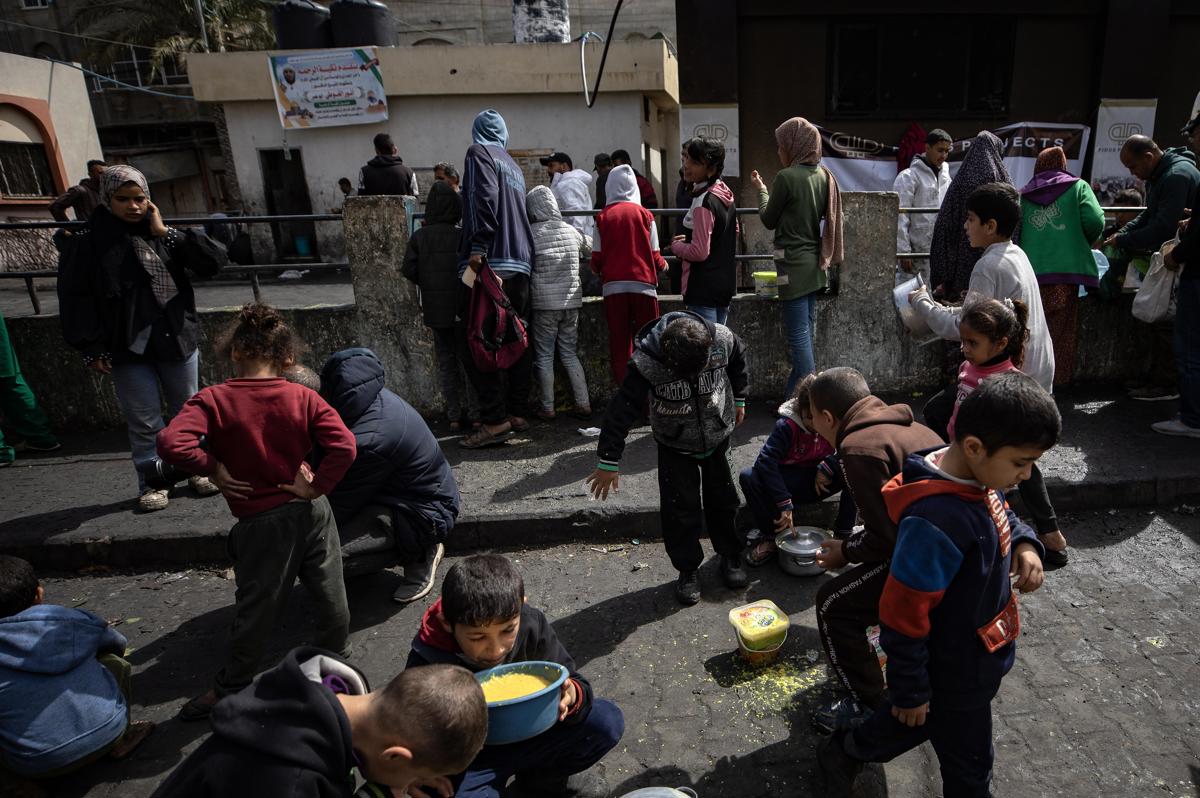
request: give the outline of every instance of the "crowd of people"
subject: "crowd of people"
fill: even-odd
[[[1102,236],[1103,216],[1088,184],[1069,174],[1061,148],[1042,152],[1031,183],[1019,190],[1008,179],[994,135],[980,132],[953,180],[947,174],[948,134],[938,129],[896,183],[904,203],[940,203],[936,221],[905,219],[897,233],[899,252],[931,252],[928,278],[910,297],[914,310],[945,340],[953,384],[926,404],[921,424],[907,404],[886,404],[852,366],[817,369],[813,352],[813,300],[843,257],[841,198],[835,176],[822,166],[820,133],[803,117],[788,118],[775,131],[780,167],[770,187],[752,172],[762,223],[774,233],[780,296],[792,367],[776,424],[753,463],[737,473],[731,455],[732,432],[744,421],[752,371],[748,346],[729,323],[738,224],[720,141],[694,137],[680,148],[687,209],[677,235],[662,243],[645,191],[625,152],[595,158],[605,201],[596,218],[562,218],[562,210],[585,202],[590,176],[559,151],[544,159],[553,184],[526,192],[523,173],[508,153],[504,118],[489,109],[475,117],[462,173],[442,163],[400,270],[420,286],[425,323],[432,329],[448,411],[466,449],[497,445],[529,426],[525,408],[532,394],[542,420],[555,416],[553,354],[564,363],[578,417],[593,414],[586,378],[575,351],[584,264],[601,279],[616,394],[605,411],[588,489],[600,501],[619,488],[625,441],[633,427],[648,422],[657,450],[661,526],[681,605],[701,600],[702,537],[710,538],[724,586],[741,591],[793,525],[797,507],[840,494],[838,518],[816,561],[833,576],[817,590],[817,628],[840,695],[814,713],[827,796],[849,796],[865,763],[888,761],[928,739],[938,755],[945,796],[988,796],[993,758],[990,705],[1014,659],[1020,624],[1016,593],[1037,590],[1047,570],[1068,565],[1067,545],[1036,463],[1062,433],[1052,390],[1070,378],[1079,288],[1102,291],[1093,244],[1105,248],[1111,274],[1179,236],[1163,263],[1182,272],[1174,321],[1182,414],[1155,430],[1200,438],[1200,229],[1183,217],[1200,199],[1195,157],[1135,135],[1120,158],[1148,187],[1145,210]],[[462,502],[442,449],[417,411],[385,387],[384,366],[370,349],[338,351],[316,373],[300,364],[301,343],[283,313],[257,302],[244,307],[215,346],[235,376],[199,389],[199,327],[189,274],[211,275],[224,265],[225,250],[202,232],[165,226],[137,169],[111,165],[95,176],[96,203],[85,226],[62,241],[59,287],[64,334],[91,371],[111,377],[126,420],[143,511],[165,508],[170,486],[186,478],[199,494],[222,493],[235,520],[228,539],[237,589],[230,644],[210,689],[181,707],[183,720],[211,718],[214,732],[157,790],[160,796],[223,795],[254,790],[362,794],[560,796],[603,792],[583,775],[622,739],[625,718],[615,702],[597,697],[543,614],[526,603],[523,580],[512,561],[493,553],[467,557],[448,570],[439,599],[424,613],[403,672],[377,692],[353,664],[344,576],[401,564],[405,578],[393,597],[404,604],[428,595]],[[21,775],[43,777],[132,751],[151,727],[131,720],[123,639],[89,612],[49,604],[29,563],[5,555],[0,566],[0,763]],[[486,708],[472,672],[530,659],[555,661],[568,670],[552,729],[519,744],[485,746]],[[314,598],[314,641],[262,672],[269,636],[297,578]],[[384,135],[359,181],[366,193],[416,190],[416,178]],[[656,292],[667,254],[680,258],[684,309],[661,314]],[[877,626],[888,664],[886,684],[866,629]],[[1033,528],[1011,511],[1004,495],[1017,485]],[[739,484],[755,529],[738,528]],[[31,424],[33,444],[52,445],[49,430]],[[69,635],[70,657],[49,648]],[[1200,151],[1199,119],[1186,131]]]

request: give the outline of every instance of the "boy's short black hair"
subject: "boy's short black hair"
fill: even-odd
[[[434,165],[435,172],[441,170],[447,179],[459,179],[459,174],[455,166],[448,162],[440,162]]]
[[[347,185],[351,186],[353,185],[350,179],[346,177],[341,177],[337,182],[339,186],[343,185]]]
[[[610,155],[610,163],[630,164],[632,163],[630,155],[628,151],[624,149],[616,149]]]
[[[1061,418],[1053,399],[1033,378],[1018,372],[1010,372],[984,379],[977,388],[961,402],[955,421],[955,433],[957,440],[962,441],[968,436],[974,436],[982,442],[989,455],[1006,446],[1034,447],[1044,451],[1055,445],[1061,433]]]
[[[487,707],[479,684],[471,673],[460,665],[432,664],[404,670],[371,698],[369,716],[375,731],[387,745],[401,745],[412,750],[414,764],[440,775],[463,773],[482,747],[487,733]]]
[[[1122,190],[1115,195],[1112,201],[1113,206],[1137,207],[1142,206],[1144,202],[1144,197],[1137,188],[1131,187]]]
[[[105,161],[96,159],[92,159],[87,161],[86,166],[86,170],[89,171],[95,166],[99,166],[108,167]]]
[[[953,139],[947,131],[936,127],[927,134],[926,141],[926,146],[932,146],[940,142],[946,142],[953,143]]]
[[[692,377],[700,373],[709,362],[713,341],[708,325],[698,317],[687,315],[672,319],[663,331],[660,343],[663,359],[668,367],[675,375],[683,377]]]
[[[373,145],[375,150],[378,154],[385,155],[391,154],[394,147],[394,142],[391,136],[386,133],[379,133],[374,136],[373,141]]]
[[[869,396],[871,392],[865,377],[856,369],[849,367],[836,367],[819,372],[809,388],[810,400],[814,411],[828,412],[839,422],[854,404]]]
[[[23,559],[8,555],[0,555],[0,617],[8,617],[17,614],[34,605],[37,596],[38,580],[31,564]]]
[[[1020,195],[1011,184],[999,182],[994,182],[981,185],[970,194],[966,204],[967,210],[974,213],[983,224],[990,220],[995,220],[997,227],[997,234],[1003,237],[1011,237],[1021,219]]]
[[[441,593],[443,617],[451,627],[461,624],[480,626],[507,621],[519,615],[525,599],[524,579],[508,558],[498,554],[481,554],[468,557],[455,564],[446,574]]]

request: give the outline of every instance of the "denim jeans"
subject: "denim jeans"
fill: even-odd
[[[578,324],[579,309],[540,310],[535,313],[533,321],[534,372],[538,388],[541,410],[551,412],[555,409],[554,390],[554,356],[557,343],[559,357],[566,371],[577,408],[590,407],[590,403],[584,370],[577,356]]]
[[[729,312],[729,306],[717,307],[693,305],[687,305],[686,309],[715,324],[726,324]]]
[[[133,462],[135,469],[156,459],[156,436],[165,425],[162,409],[164,396],[169,415],[173,416],[198,390],[198,352],[194,352],[183,361],[146,361],[113,365],[112,377],[118,401],[127,424]],[[139,493],[145,490],[145,481],[139,472],[138,477]]]
[[[781,301],[784,321],[787,332],[792,367],[787,381],[785,397],[791,397],[797,383],[805,376],[815,371],[815,363],[813,351],[813,328],[816,292],[794,299]]]
[[[1174,342],[1179,371],[1180,411],[1181,420],[1189,426],[1200,428],[1200,277],[1193,276],[1181,279],[1178,287]],[[1193,264],[1188,264],[1188,268],[1193,268]]]

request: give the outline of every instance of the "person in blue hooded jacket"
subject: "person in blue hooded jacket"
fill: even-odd
[[[328,497],[339,531],[345,570],[352,575],[382,569],[400,560],[405,576],[392,597],[399,603],[412,602],[428,594],[444,552],[443,542],[454,526],[461,504],[457,483],[442,450],[423,418],[401,397],[384,387],[386,374],[378,357],[368,348],[350,348],[333,354],[321,369],[320,392],[354,435],[357,447],[355,461]]]
[[[128,641],[104,620],[88,612],[44,603],[44,590],[27,560],[0,554],[0,767],[24,777],[45,778],[69,772],[103,757],[122,758],[132,752],[155,727],[148,721],[129,722],[130,666],[122,657]]]
[[[525,180],[521,169],[506,151],[508,133],[504,120],[498,112],[489,108],[476,116],[472,130],[473,143],[465,155],[462,187],[463,213],[458,272],[461,278],[469,269],[478,274],[485,261],[502,281],[504,292],[517,314],[528,326],[531,322],[530,276],[534,250],[531,226],[527,217]],[[528,429],[528,423],[524,417],[532,382],[532,354],[528,349],[515,365],[502,372],[483,372],[476,368],[467,349],[466,327],[469,292],[464,288],[460,293],[460,320],[462,357],[479,398],[483,425],[475,432],[459,442],[465,448],[472,449],[501,443],[514,432]]]

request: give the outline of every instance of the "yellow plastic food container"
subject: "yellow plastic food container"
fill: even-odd
[[[752,274],[755,284],[755,291],[756,295],[766,298],[778,298],[777,273],[773,271],[759,271]]]
[[[764,599],[729,610],[729,620],[745,647],[751,650],[759,650],[770,649],[779,645],[786,639],[790,619],[774,602]]]

